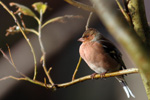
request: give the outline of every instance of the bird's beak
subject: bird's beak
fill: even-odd
[[[84,37],[83,39],[82,37],[78,39],[78,41],[83,42],[84,42]]]

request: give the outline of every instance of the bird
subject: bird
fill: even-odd
[[[101,74],[99,75],[104,76],[106,73],[113,72],[121,70],[126,69],[126,67],[122,59],[122,55],[120,51],[116,48],[116,46],[103,36],[97,29],[93,28],[88,28],[83,34],[81,38],[78,39],[78,41],[82,42],[82,43],[79,48],[79,53],[81,57],[87,64],[95,73],[91,75],[92,79],[96,74]],[[135,98],[134,94],[132,92],[129,88],[127,82],[125,80],[124,75],[120,75],[122,76],[117,76],[115,77],[123,87],[124,90],[128,98],[132,97]]]

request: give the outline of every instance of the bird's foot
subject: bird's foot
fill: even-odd
[[[105,74],[108,72],[105,72],[100,74],[101,79],[107,80],[106,79]]]
[[[91,73],[91,78],[94,79],[94,78],[97,73],[93,73],[92,75]]]
[[[105,74],[108,72],[105,72],[100,74],[101,79],[105,77]],[[91,79],[95,79],[94,78],[97,73],[93,73],[92,75],[91,73]]]
[[[104,78],[106,73],[108,72],[103,72],[105,73],[101,73],[100,76],[102,78]]]

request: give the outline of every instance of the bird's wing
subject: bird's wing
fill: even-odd
[[[120,51],[108,40],[104,38],[102,40],[101,38],[99,42],[102,44],[105,51],[107,53],[114,59],[123,66],[122,67],[121,69],[124,68],[122,69],[126,69],[126,67],[122,59],[122,55]]]

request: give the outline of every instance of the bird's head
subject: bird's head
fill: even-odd
[[[83,42],[95,41],[99,40],[102,36],[101,37],[100,31],[99,33],[96,29],[92,28],[90,28],[84,32],[81,38],[78,39],[78,41]]]

